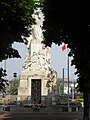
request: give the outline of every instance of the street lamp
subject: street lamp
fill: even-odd
[[[16,80],[17,75],[16,71],[14,74],[13,72],[13,76]]]

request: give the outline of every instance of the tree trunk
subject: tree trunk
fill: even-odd
[[[88,93],[84,92],[83,94],[84,100],[84,113],[83,120],[90,120],[90,93],[86,92]]]

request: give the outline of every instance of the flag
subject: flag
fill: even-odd
[[[62,47],[62,51],[66,50],[67,46],[66,48],[66,44],[65,43]]]

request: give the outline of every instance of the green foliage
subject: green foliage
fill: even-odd
[[[35,4],[36,6],[42,8],[40,7],[44,7],[44,4],[46,0],[34,0],[35,2]]]
[[[0,101],[4,100],[3,99],[3,97],[0,97]]]
[[[18,58],[22,57],[20,56],[18,51],[14,48],[12,48],[12,44],[15,42],[19,42],[23,43],[23,42],[27,44],[26,36],[27,37],[29,37],[31,32],[31,25],[35,23],[34,18],[33,20],[32,15],[34,11],[38,5],[37,6],[35,0],[0,0],[0,42],[1,40],[0,45],[0,63],[2,60],[6,60],[8,58],[12,58],[16,57]],[[5,84],[7,84],[3,77],[4,77],[3,72],[4,72],[2,68],[0,70],[0,90],[6,91],[5,90]],[[42,0],[41,1],[41,3],[43,3]],[[40,2],[39,0],[38,4]]]
[[[55,98],[56,98],[55,101],[57,105],[64,105],[68,103],[68,96],[66,95],[56,95]]]
[[[80,98],[76,98],[75,100],[74,98],[74,101],[82,103],[80,102],[84,102],[84,99]]]
[[[7,70],[3,70],[1,67],[0,70],[0,92],[5,93],[6,91],[6,86],[8,85],[8,81],[3,77],[7,76],[6,71]]]
[[[8,0],[10,1],[5,0],[1,0],[0,3],[0,38],[2,42],[1,41],[0,54],[0,61],[2,61],[4,59],[16,57],[20,57],[20,56],[18,52],[18,51],[13,48],[12,47],[12,43],[15,42],[24,42],[24,37],[28,37],[30,34],[30,28],[34,21],[32,17],[33,11],[35,7],[35,5],[34,0]],[[22,36],[24,36],[23,38],[22,40]]]
[[[8,105],[16,105],[16,101],[15,101],[11,99],[10,98],[7,102]]]
[[[59,45],[63,42],[67,44],[70,49],[69,56],[73,56],[72,65],[74,65],[77,71],[75,73],[78,77],[78,90],[79,90],[84,93],[84,115],[83,119],[89,119],[89,110],[90,106],[89,103],[90,95],[89,97],[90,91],[90,10],[89,1],[85,2],[87,1],[75,0],[76,1],[68,0],[62,0],[58,1],[54,0],[46,0],[45,4],[44,2],[44,7],[43,12],[45,16],[44,27],[43,25],[45,39],[44,42],[46,45],[51,46],[52,42],[53,42]]]
[[[45,40],[43,41],[46,45],[51,46],[52,42],[53,42],[59,45],[63,43],[62,42],[66,43],[70,49],[70,51],[69,56],[73,56],[72,65],[74,65],[77,70],[75,74],[77,74],[78,77],[79,89],[82,92],[87,91],[85,92],[90,92],[90,71],[90,33],[90,12],[89,3],[84,1],[83,2],[79,0],[71,1],[73,0],[62,0],[58,1],[54,0],[46,0],[46,1],[44,4],[43,12],[45,16],[45,20],[43,25]]]
[[[12,80],[11,82],[9,94],[12,95],[17,95],[18,93],[18,80]]]

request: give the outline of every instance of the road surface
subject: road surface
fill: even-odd
[[[82,112],[72,112],[68,113],[68,112],[54,113],[13,113],[7,112],[1,115],[0,116],[0,120],[4,120],[2,119],[7,120],[81,120],[82,118],[82,114],[83,116]]]

